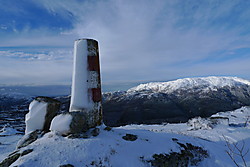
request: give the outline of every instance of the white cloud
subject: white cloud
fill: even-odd
[[[188,76],[193,74],[202,75],[228,74],[227,62],[222,62],[219,66],[211,64],[205,64],[201,61],[216,56],[221,56],[216,52],[227,52],[231,51],[235,48],[240,48],[244,45],[249,45],[249,33],[244,36],[238,36],[242,31],[238,27],[226,30],[227,24],[211,24],[216,20],[230,14],[235,6],[238,2],[234,1],[218,3],[216,0],[211,3],[203,3],[200,7],[196,0],[195,4],[190,2],[182,5],[182,1],[175,3],[163,1],[151,2],[153,1],[114,1],[102,1],[94,5],[86,6],[87,3],[79,4],[84,10],[80,11],[75,9],[76,4],[71,7],[68,5],[63,9],[72,11],[79,20],[75,26],[74,32],[81,37],[92,37],[98,39],[100,43],[102,59],[102,67],[104,78],[116,80],[147,79],[145,80],[168,78],[181,75],[176,73],[176,69],[172,66],[185,61],[201,63],[196,65],[201,68],[212,69],[205,72],[201,69],[190,69],[187,74],[186,69],[179,66],[178,71]],[[192,23],[182,23],[186,19],[192,21]],[[197,10],[191,11],[195,6],[197,6]],[[183,5],[184,7],[176,8]],[[181,11],[184,8],[185,12]],[[183,26],[188,28],[183,29]]]
[[[60,48],[61,49],[51,48],[35,48],[31,47],[33,48],[23,48],[7,50],[0,51],[0,57],[5,58],[3,57],[8,57],[10,58],[23,60],[34,61],[42,61],[61,60],[68,60],[72,61],[73,57],[73,49],[68,48],[64,49]]]
[[[21,43],[43,45],[45,44],[62,46],[69,46],[73,47],[73,39],[78,38],[93,38],[98,40],[100,46],[102,77],[104,81],[115,81],[119,80],[123,81],[140,80],[166,80],[180,77],[191,76],[218,75],[235,75],[244,76],[249,79],[250,66],[245,65],[250,63],[249,59],[242,60],[235,57],[233,62],[227,60],[237,49],[250,47],[250,34],[245,32],[250,27],[247,21],[250,19],[249,13],[250,9],[243,8],[245,2],[236,0],[220,1],[215,0],[209,1],[170,1],[129,0],[127,1],[118,0],[96,1],[61,1],[41,0],[34,2],[47,8],[49,12],[64,15],[73,15],[75,19],[74,27],[71,31],[63,32],[58,36],[53,36],[45,35],[37,40],[34,32],[31,38],[24,35],[19,39],[15,40],[16,44]],[[216,58],[220,56],[226,60],[216,63]],[[50,29],[45,29],[40,31],[46,33]],[[215,60],[213,62],[207,63],[209,59]],[[14,41],[7,41],[8,44]],[[244,66],[239,65],[243,62]],[[231,14],[235,15],[230,18]],[[223,51],[223,55],[219,53]]]
[[[40,53],[37,51],[32,51],[35,53],[28,53],[24,51],[0,51],[0,55],[1,59],[0,64],[0,74],[1,78],[0,80],[0,84],[59,84],[69,84],[71,80],[72,62],[72,50],[58,49],[59,50],[52,49],[54,50],[49,50],[44,53]],[[43,52],[45,51],[40,51]]]

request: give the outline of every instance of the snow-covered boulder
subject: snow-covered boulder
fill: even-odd
[[[30,103],[29,108],[29,112],[25,117],[25,121],[26,125],[25,134],[19,141],[17,145],[17,148],[21,148],[26,146],[32,143],[38,139],[40,137],[43,132],[48,132],[52,120],[56,115],[60,108],[60,102],[54,99],[47,97],[37,97]]]
[[[64,114],[57,115],[56,118],[55,116],[51,123],[50,130],[55,132],[59,134],[65,135],[69,133],[70,131],[70,125],[72,121],[72,116],[68,113]]]
[[[53,119],[51,123],[50,130],[56,132],[56,133],[61,135],[76,134],[84,133],[88,131],[91,128],[89,122],[89,116],[85,114],[87,113],[81,112],[68,112],[70,113],[65,113],[58,115]]]
[[[54,99],[47,97],[37,97],[30,103],[29,108],[29,112],[25,117],[25,121],[26,125],[25,134],[27,134],[36,130],[38,130],[45,131],[45,132],[49,131],[50,124],[52,120],[56,115],[60,108],[60,102]]]

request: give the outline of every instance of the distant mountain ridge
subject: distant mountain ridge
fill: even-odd
[[[211,89],[222,88],[226,86],[230,86],[234,87],[239,86],[246,85],[250,86],[250,81],[246,80],[236,77],[219,77],[211,76],[209,77],[189,78],[179,79],[174,81],[164,82],[152,82],[144,84],[139,84],[141,85],[132,88],[127,91],[128,93],[136,91],[140,91],[151,90],[152,92],[165,93],[171,93],[178,90],[183,89],[193,89],[197,87],[203,88],[204,87],[203,91],[206,91],[206,89]]]
[[[104,123],[110,126],[116,126],[130,124],[142,124],[140,123],[150,124],[166,122],[185,122],[189,119],[198,116],[207,117],[215,113],[225,111],[230,111],[245,106],[250,106],[250,82],[241,78],[233,77],[204,77],[200,78],[191,78],[179,79],[174,81],[164,82],[153,82],[145,84],[141,84],[126,91],[120,91],[103,93],[103,103]],[[9,121],[9,118],[16,120],[17,116],[23,125],[24,117],[28,110],[28,106],[34,97],[32,96],[28,96],[13,92],[11,94],[7,94],[0,91],[0,117],[4,120],[0,123],[0,127]],[[61,112],[67,112],[69,107],[70,100],[70,96],[59,96],[55,98],[62,102]],[[20,124],[20,122],[12,122],[16,125]]]
[[[104,119],[112,125],[120,125],[132,123],[150,123],[173,122],[184,122],[193,117],[198,116],[206,117],[218,112],[233,110],[241,107],[250,105],[250,82],[241,78],[233,77],[213,77],[190,78],[180,79],[174,81],[164,82],[154,82],[145,84],[141,84],[126,91],[108,93],[104,93],[104,101],[103,105],[104,111]]]

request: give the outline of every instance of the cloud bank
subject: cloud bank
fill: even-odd
[[[18,85],[22,84],[29,85],[39,85],[58,84],[60,85],[65,84],[69,84],[71,79],[72,61],[72,57],[73,53],[72,50],[66,49],[45,49],[41,50],[39,47],[38,49],[32,48],[21,48],[22,51],[12,49],[11,51],[7,50],[8,51],[0,51],[0,55],[1,59],[0,64],[0,71],[1,81],[0,86],[1,84],[10,85]]]
[[[40,7],[45,9],[49,14],[71,19],[72,27],[59,33],[51,35],[46,35],[51,33],[48,26],[40,31],[46,34],[36,41],[36,29],[32,29],[27,32],[34,34],[30,38],[25,31],[19,39],[14,41],[17,46],[24,38],[27,44],[34,43],[37,45],[65,46],[72,47],[73,39],[78,38],[93,38],[99,41],[101,57],[102,80],[105,82],[119,82],[159,80],[169,80],[179,78],[197,76],[220,75],[237,76],[249,79],[250,61],[250,2],[237,0],[220,1],[216,0],[195,1],[191,0],[183,1],[182,0],[172,1],[158,0],[160,1],[141,0],[135,1],[131,0],[125,1],[120,0],[82,1],[75,0],[69,1],[59,1],[41,0],[32,2]],[[50,71],[61,69],[55,76],[58,76],[58,82],[66,78],[70,78],[72,67],[71,60],[65,59],[64,62],[48,61],[45,62],[52,65]],[[62,78],[62,74],[69,75]],[[48,73],[43,73],[44,78]],[[7,42],[12,43],[13,39]]]

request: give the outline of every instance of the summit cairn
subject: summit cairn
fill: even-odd
[[[74,64],[73,71],[72,88],[70,108],[70,112],[82,112],[88,119],[86,120],[89,127],[94,127],[101,124],[102,118],[101,100],[102,96],[101,92],[100,69],[99,60],[98,41],[91,39],[80,39],[75,41],[74,52]]]
[[[54,118],[51,124],[51,129],[65,135],[70,134],[78,134],[86,132],[90,129],[102,124],[102,107],[101,103],[102,97],[101,90],[100,69],[99,58],[98,41],[91,39],[77,39],[74,44],[74,54],[73,75],[72,80],[71,99],[69,113],[59,115]],[[65,126],[60,126],[63,124]]]

